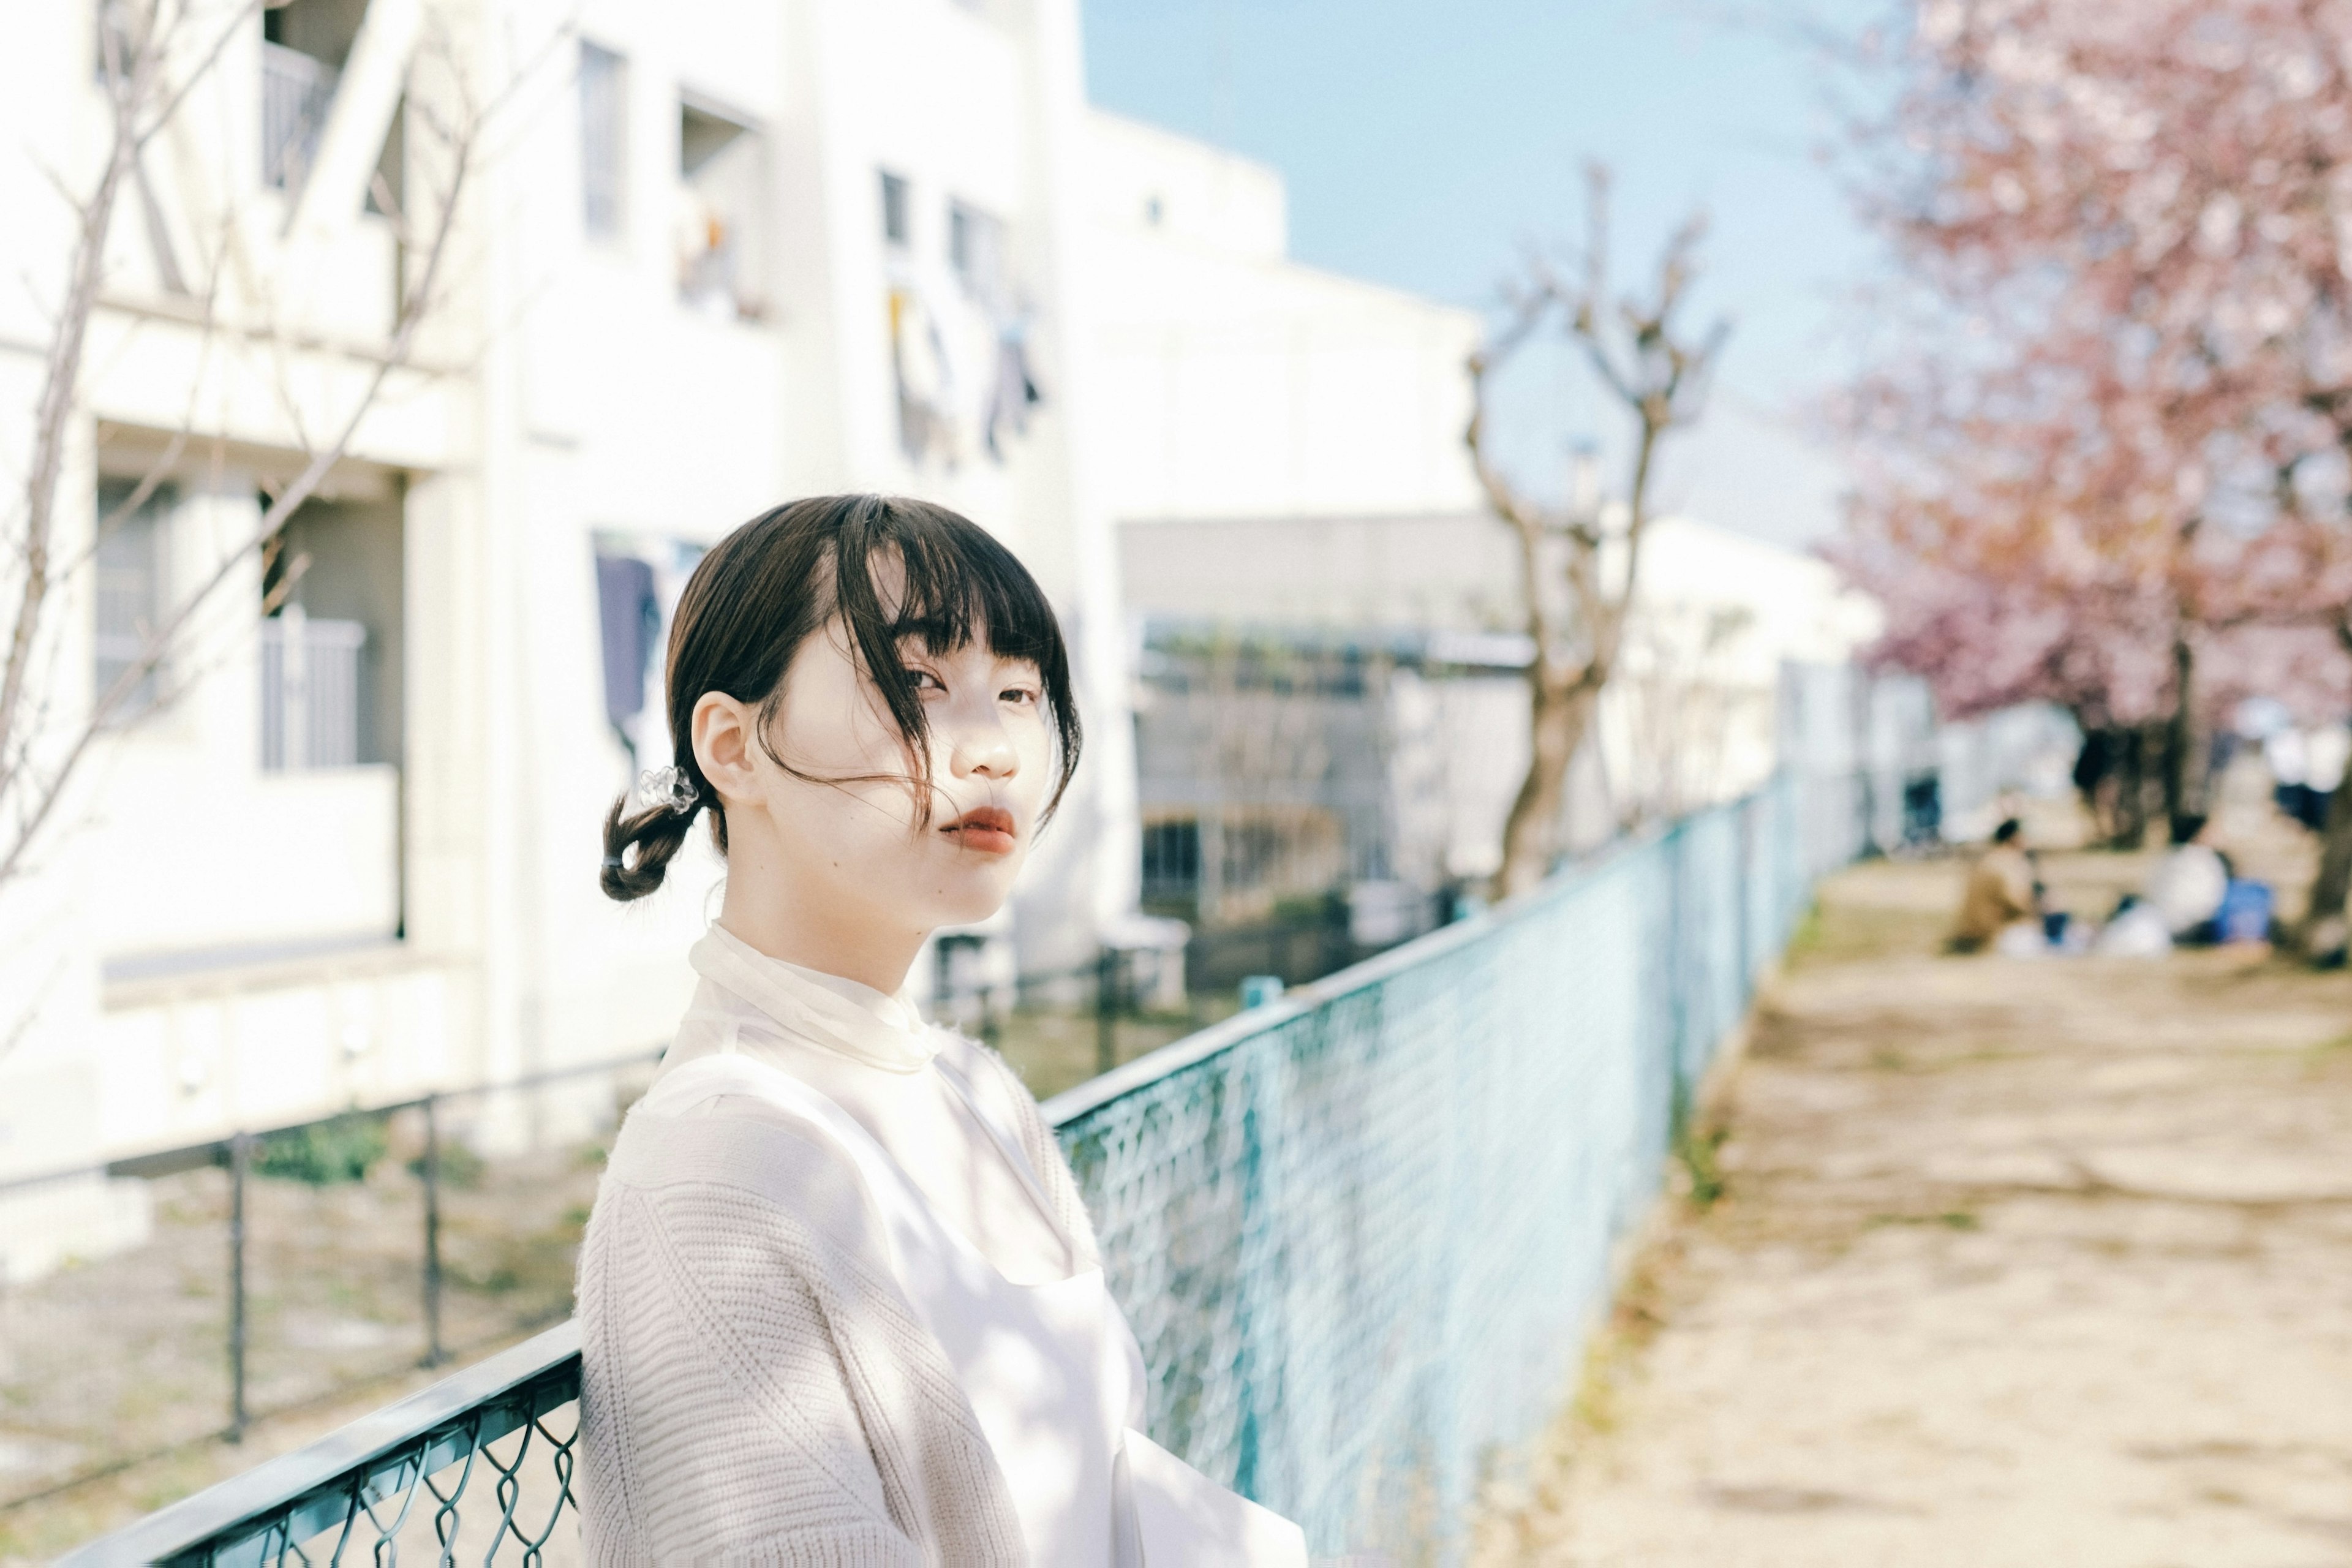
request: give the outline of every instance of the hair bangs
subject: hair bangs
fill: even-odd
[[[929,793],[929,724],[914,679],[902,664],[901,647],[911,637],[933,655],[954,652],[984,636],[989,651],[1001,658],[1023,659],[1037,666],[1055,743],[1055,781],[1045,813],[1057,806],[1076,769],[1083,737],[1071,688],[1066,647],[1050,603],[1025,567],[992,534],[949,509],[908,498],[860,497],[835,537],[834,604],[867,672],[916,761],[919,789]]]
[[[896,620],[898,633],[920,637],[929,651],[944,654],[965,647],[984,632],[989,650],[1002,658],[1029,659],[1042,665],[1063,651],[1057,618],[1033,578],[992,535],[970,524],[938,537],[919,537],[900,542],[905,587]]]

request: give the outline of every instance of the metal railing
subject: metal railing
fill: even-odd
[[[658,1059],[649,1052],[492,1085],[441,1092],[291,1126],[237,1131],[215,1141],[0,1182],[0,1453],[17,1461],[0,1471],[0,1508],[26,1504],[202,1438],[240,1438],[255,1420],[348,1396],[354,1390],[539,1330],[570,1314],[575,1251],[610,1131]]]
[[[1096,1218],[1109,1271],[1147,1355],[1152,1435],[1208,1474],[1299,1520],[1318,1553],[1375,1550],[1455,1562],[1482,1465],[1535,1436],[1568,1390],[1585,1329],[1607,1301],[1612,1245],[1646,1207],[1714,1052],[1743,1016],[1758,971],[1783,947],[1817,874],[1852,851],[1785,778],[1753,797],[1696,816],[1571,869],[1521,903],[1474,916],[1139,1059],[1046,1103]],[[572,1498],[570,1480],[578,1373],[576,1343],[553,1331],[295,1456],[181,1503],[65,1560],[70,1563],[341,1562],[410,1540],[450,1563],[477,1453],[499,1471],[492,1518],[477,1526],[492,1550],[512,1538],[533,1563]],[[548,1462],[527,1470],[535,1440]]]
[[[360,760],[360,662],[366,637],[365,627],[358,622],[308,618],[298,605],[289,605],[281,614],[260,623],[260,649],[262,767],[270,772],[352,766]]]
[[[340,76],[334,68],[302,52],[276,43],[262,43],[262,151],[264,184],[272,188],[299,193],[315,157]]]

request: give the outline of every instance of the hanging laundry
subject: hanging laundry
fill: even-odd
[[[898,398],[901,445],[910,461],[919,463],[936,457],[951,469],[961,458],[961,433],[952,408],[956,377],[940,326],[926,297],[908,282],[893,286],[887,297],[892,360]]]
[[[1045,401],[1031,367],[1027,312],[1012,302],[1016,293],[1003,281],[1003,226],[972,209],[957,208],[959,240],[947,272],[921,267],[902,254],[896,258],[887,298],[902,450],[917,465],[934,460],[952,472],[975,446],[1001,464],[1011,439],[1026,434],[1028,413]]]
[[[1043,395],[1032,373],[1026,342],[1027,328],[1025,320],[1015,318],[1000,326],[997,337],[994,369],[982,423],[984,446],[992,459],[1004,461],[1004,435],[1025,436],[1029,411],[1044,403]]]
[[[647,674],[659,637],[663,618],[652,565],[639,557],[599,554],[595,558],[606,712],[609,721],[635,760],[637,749],[633,724],[645,709]]]

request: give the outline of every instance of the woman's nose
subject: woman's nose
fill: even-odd
[[[983,776],[999,781],[1011,777],[1018,766],[1017,755],[1004,725],[991,701],[986,714],[958,715],[950,740],[950,774],[956,777]]]

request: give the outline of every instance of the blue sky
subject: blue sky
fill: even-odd
[[[1694,0],[1084,0],[1089,94],[1101,106],[1227,146],[1281,169],[1288,183],[1292,253],[1299,261],[1482,309],[1523,241],[1570,242],[1581,233],[1581,166],[1597,156],[1616,171],[1619,278],[1638,278],[1680,216],[1704,205],[1712,224],[1693,323],[1726,314],[1735,329],[1706,424],[1667,449],[1664,501],[1724,525],[1794,543],[1833,529],[1841,475],[1802,428],[1808,405],[1853,360],[1852,297],[1874,252],[1816,153],[1828,137],[1818,64],[1781,25],[1730,22]],[[1580,435],[1614,446],[1620,434],[1607,406],[1560,355],[1514,378],[1505,411],[1507,450],[1534,484],[1562,471],[1553,454]],[[1876,9],[1865,0],[1839,0],[1850,16]]]

